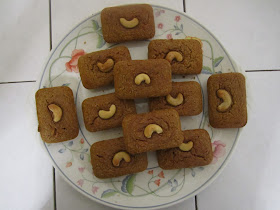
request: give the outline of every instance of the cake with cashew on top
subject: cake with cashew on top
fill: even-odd
[[[111,128],[122,127],[123,137],[106,140],[96,139],[90,150],[92,168],[95,176],[99,178],[110,178],[143,171],[147,169],[148,163],[147,152],[156,151],[159,167],[168,170],[209,165],[213,158],[213,154],[210,137],[207,131],[203,129],[182,130],[180,116],[190,117],[208,112],[210,125],[214,128],[220,129],[227,128],[240,128],[246,125],[247,121],[246,89],[245,78],[241,73],[228,73],[216,74],[209,77],[207,82],[208,110],[203,110],[203,97],[201,85],[194,81],[177,81],[172,78],[172,74],[193,75],[202,73],[203,54],[201,42],[196,39],[190,40],[183,39],[165,40],[151,40],[147,50],[148,60],[132,60],[129,49],[124,46],[120,46],[105,50],[92,52],[79,57],[78,64],[82,85],[91,94],[98,88],[110,88],[109,84],[114,84],[114,93],[100,95],[83,99],[82,108],[83,126],[90,132],[109,132]],[[75,139],[79,132],[78,119],[72,90],[68,87],[52,87],[38,90],[35,96],[40,133],[43,141],[50,143],[55,143]],[[131,41],[136,41],[153,38],[155,33],[155,27],[152,6],[144,4],[106,8],[102,11],[101,16],[102,31],[106,42],[111,43]],[[135,99],[148,98],[149,112],[143,113],[137,113]]]

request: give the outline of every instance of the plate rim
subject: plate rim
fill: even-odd
[[[75,185],[56,163],[49,151],[47,147],[47,143],[43,142],[44,147],[44,151],[46,152],[53,163],[54,168],[56,169],[67,183],[80,193],[92,200],[101,204],[111,207],[121,209],[147,209],[145,208],[153,209],[157,209],[165,207],[169,207],[173,205],[177,204],[191,198],[196,195],[202,191],[207,187],[212,184],[215,179],[219,176],[230,160],[239,140],[240,135],[243,128],[238,128],[237,131],[234,142],[227,156],[220,166],[212,176],[198,188],[192,192],[182,197],[164,204],[149,206],[139,207],[127,206],[116,204],[94,197]],[[211,31],[210,31],[202,24],[198,21],[191,17],[187,14],[171,8],[154,4],[148,4],[153,7],[165,9],[172,11],[186,17],[197,24],[210,34],[210,35],[219,45],[228,57],[231,64],[233,68],[234,72],[240,72],[244,73],[239,66],[237,66],[235,62],[229,54],[222,44]],[[77,24],[72,28],[69,31],[66,35],[62,35],[59,40],[60,40],[55,47],[50,51],[44,64],[42,68],[43,70],[37,83],[39,83],[38,89],[36,87],[36,91],[41,87],[42,81],[48,65],[53,55],[57,49],[69,34],[70,34],[78,27],[85,22],[101,13],[101,11],[99,11],[85,18],[84,18]],[[122,4],[118,6],[130,5],[128,4]]]

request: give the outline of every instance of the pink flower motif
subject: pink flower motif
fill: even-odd
[[[160,179],[156,180],[153,182],[158,186],[160,186]]]
[[[160,10],[161,13],[165,13],[165,10]]]
[[[86,167],[81,167],[83,168],[78,168],[78,169],[82,174],[84,172],[85,168]]]
[[[176,22],[178,22],[182,19],[181,18],[180,16],[176,16],[175,19]]]
[[[84,182],[85,181],[81,179],[77,181],[77,184],[82,187]]]
[[[163,27],[163,24],[161,23],[159,23],[157,27],[160,29],[164,28]]]
[[[99,187],[93,186],[92,189],[93,194],[96,194],[97,190],[98,192]]]
[[[167,34],[167,39],[173,39],[172,36],[172,34]]]
[[[80,56],[84,55],[85,53],[83,49],[76,49],[72,51],[71,57],[72,57],[70,61],[65,63],[66,70],[69,72],[70,72],[74,71],[72,72],[78,73],[79,71],[78,67],[77,63],[78,65],[78,60]]]
[[[66,167],[67,168],[72,166],[72,162],[67,162]]]
[[[85,139],[81,138],[80,143],[83,144],[84,144],[84,140]]]
[[[149,170],[151,171],[148,171],[148,174],[153,175],[153,170]]]
[[[162,170],[158,175],[158,177],[163,178],[165,178],[164,173]]]
[[[215,164],[218,160],[219,158],[223,157],[226,153],[226,144],[219,140],[218,141],[214,141],[212,144],[213,148],[214,146],[213,159],[212,164]]]
[[[160,16],[160,11],[156,11],[155,14],[156,17]]]

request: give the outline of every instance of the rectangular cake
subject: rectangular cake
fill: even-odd
[[[169,61],[171,65],[172,73],[175,74],[200,74],[202,69],[202,47],[200,41],[193,39],[179,39],[163,40],[152,40],[148,47],[148,59],[165,59]]]
[[[209,121],[211,126],[215,128],[239,128],[245,126],[247,122],[247,115],[246,92],[245,77],[239,73],[225,73],[221,74],[217,74],[210,76],[207,83],[208,99],[208,105]]]
[[[38,123],[39,121],[38,131],[40,132],[42,140],[48,143],[55,143],[64,141],[76,138],[79,132],[79,128],[73,94],[72,90],[68,87],[63,86],[59,87],[46,88],[38,90],[35,95],[37,111]]]
[[[119,46],[110,49],[89,53],[80,57],[78,61],[78,65],[81,78],[83,86],[88,89],[93,89],[105,86],[113,83],[113,69],[115,64],[120,61],[125,60],[131,60],[130,52],[127,47],[123,46]]]
[[[104,95],[88,98],[83,101],[82,106],[83,115],[85,126],[88,131],[93,132],[112,128],[121,126],[123,118],[129,114],[136,114],[136,109],[135,105],[134,100],[122,100],[116,97],[114,93]]]
[[[129,5],[113,7],[106,8],[102,10],[101,15],[101,20],[103,36],[105,41],[109,43],[113,43],[129,41],[136,40],[143,40],[152,38],[155,34],[155,25],[154,20],[153,9],[150,5],[146,4],[136,4],[134,5]]]
[[[140,114],[129,115],[125,117],[122,124],[125,144],[127,149],[131,154],[135,154],[149,151],[153,151],[163,149],[177,147],[181,144],[184,138],[181,129],[181,125],[178,113],[175,109],[165,109],[163,110],[157,110],[152,112]]]
[[[148,162],[146,153],[139,154],[133,155],[127,152],[124,143],[123,137],[109,140],[105,140],[94,143],[91,147],[90,151],[91,157],[91,161],[94,175],[99,178],[111,178],[129,174],[131,174],[143,171],[147,168]]]
[[[179,114],[181,116],[188,116],[197,115],[201,113],[203,108],[201,88],[199,83],[192,81],[188,81],[190,82],[172,82],[172,89],[171,93],[166,96],[159,97],[153,98],[149,98],[149,105],[150,111],[161,109],[165,109],[172,108],[176,110]]]
[[[162,150],[157,151],[157,157],[159,165],[162,169],[170,169],[191,168],[210,164],[213,158],[212,146],[211,141],[209,135],[207,131],[203,129],[196,129],[194,130],[187,130],[183,131],[184,136],[184,140],[180,147],[170,149]]]
[[[115,92],[118,98],[126,99],[145,98],[152,97],[165,96],[169,94],[172,88],[171,73],[171,68],[169,62],[163,59],[153,59],[149,60],[141,60],[121,61],[116,64],[114,70],[114,78]]]

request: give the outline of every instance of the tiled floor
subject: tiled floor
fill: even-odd
[[[47,155],[36,140],[37,134],[34,123],[34,112],[35,106],[29,107],[34,100],[35,82],[39,76],[51,46],[55,46],[62,37],[75,25],[86,17],[108,6],[128,3],[133,3],[138,1],[118,0],[112,1],[82,0],[78,1],[70,0],[44,0],[40,1],[32,0],[2,1],[0,9],[1,22],[0,37],[2,49],[0,53],[0,103],[1,117],[0,124],[2,136],[0,157],[2,170],[0,176],[2,183],[0,193],[0,209],[68,209],[112,209],[94,202],[75,191],[71,186],[67,184],[56,171],[54,178],[52,165]],[[280,2],[271,0],[267,1],[255,0],[244,1],[200,0],[178,0],[174,1],[162,0],[151,0],[146,2],[169,7],[188,14],[206,26],[218,38],[233,57],[246,70],[250,70],[247,74],[247,81],[250,86],[249,121],[240,138],[240,142],[228,165],[214,183],[197,196],[167,209],[213,210],[234,209],[280,209],[280,203],[279,198],[280,186],[278,179],[280,172],[277,162],[280,158],[278,150],[280,134],[279,127],[280,112],[278,108],[280,101],[276,91],[280,89],[280,62],[278,50],[280,46],[280,29],[278,25],[280,18]]]

